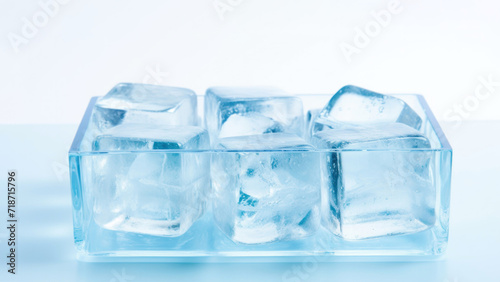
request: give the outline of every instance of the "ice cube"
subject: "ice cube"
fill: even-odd
[[[379,94],[359,87],[349,85],[342,88],[333,96],[327,105],[321,112],[315,122],[313,132],[321,131],[325,128],[335,128],[339,126],[343,126],[344,123],[363,125],[377,123],[393,122],[402,123],[418,130],[420,128],[422,121],[418,114],[402,100],[398,98],[386,95]]]
[[[195,221],[203,214],[209,190],[209,155],[195,151],[208,148],[209,144],[208,133],[204,129],[193,126],[176,127],[152,125],[122,124],[106,131],[106,133],[97,137],[94,143],[94,150],[108,152],[104,154],[95,154],[93,163],[95,195],[94,220],[100,226],[107,229],[161,236],[179,236],[186,232]]]
[[[128,123],[149,123],[161,125],[196,125],[197,121],[197,102],[195,93],[188,89],[154,85],[127,83],[120,83],[103,97],[101,97],[95,105],[93,115],[93,123],[99,131],[121,124]]]
[[[206,93],[205,110],[205,120],[212,142],[218,138],[279,132],[294,133],[301,136],[303,135],[303,112],[302,101],[297,97],[289,96],[286,92],[271,88],[248,88],[226,87],[217,87],[208,89]]]
[[[232,240],[243,243],[254,244],[303,238],[314,233],[319,225],[320,183],[319,156],[317,152],[311,151],[312,147],[301,138],[293,134],[279,133],[233,137],[220,139],[219,149],[223,150],[213,154],[211,170],[214,193],[213,209],[215,222]],[[265,150],[259,152],[252,150]],[[244,150],[239,152],[234,150]]]
[[[328,229],[346,239],[361,239],[418,232],[433,226],[435,221],[435,210],[436,194],[432,169],[434,162],[434,152],[427,150],[431,147],[428,139],[414,129],[399,122],[366,126],[347,127],[336,129],[328,129],[314,134],[312,142],[319,148],[343,150],[323,153],[321,158],[322,181],[322,217]]]

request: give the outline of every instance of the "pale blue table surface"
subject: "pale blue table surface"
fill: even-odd
[[[306,261],[299,263],[246,263],[202,264],[160,263],[86,263],[76,261],[73,244],[70,188],[67,169],[67,152],[78,125],[0,125],[0,183],[6,184],[8,169],[18,170],[18,262],[16,275],[7,274],[6,259],[7,261],[6,185],[0,192],[0,281],[108,281],[112,282],[133,281],[352,281],[500,281],[500,271],[498,255],[500,250],[500,152],[498,141],[500,134],[500,121],[488,122],[465,122],[457,127],[447,124],[442,124],[454,150],[452,189],[450,240],[447,255],[441,261],[419,262],[343,262],[325,263],[313,261]]]

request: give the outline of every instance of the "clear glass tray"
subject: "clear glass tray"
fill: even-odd
[[[158,154],[204,154],[208,159],[215,154],[235,154],[243,152],[271,153],[278,150],[257,151],[253,150],[238,151],[222,150],[173,150],[98,152],[90,150],[88,129],[93,107],[98,97],[92,98],[86,111],[69,152],[70,173],[73,205],[74,237],[78,258],[85,261],[161,261],[184,262],[283,261],[293,261],[302,260],[307,257],[313,257],[323,261],[356,258],[367,259],[426,260],[438,257],[445,252],[448,236],[452,149],[423,97],[419,95],[394,95],[409,104],[422,118],[421,132],[430,140],[431,149],[399,150],[369,150],[376,154],[421,154],[432,155],[434,164],[432,170],[435,195],[435,223],[431,228],[411,234],[394,235],[362,240],[344,240],[322,227],[312,236],[300,240],[258,244],[250,244],[235,243],[222,232],[214,223],[209,200],[207,209],[202,217],[195,221],[186,233],[177,237],[165,237],[106,229],[97,224],[94,219],[97,192],[106,187],[94,187],[92,162],[108,154],[120,155],[149,153]],[[296,95],[302,98],[305,111],[322,108],[332,95]],[[300,150],[294,153],[306,154],[330,154],[334,153],[353,154],[366,153],[366,150],[336,150],[313,149]],[[203,116],[203,96],[198,96],[198,115]]]

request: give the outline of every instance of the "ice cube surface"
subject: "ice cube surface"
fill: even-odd
[[[335,129],[328,129],[316,133],[311,141],[319,148],[334,149],[342,149],[342,151],[322,153],[321,159],[322,181],[322,217],[326,227],[334,233],[346,239],[362,239],[401,234],[414,233],[433,227],[435,220],[435,210],[436,194],[433,175],[434,152],[425,150],[431,148],[428,139],[416,130],[401,123],[385,123],[372,125],[346,127]]]
[[[213,155],[211,169],[214,193],[213,211],[215,221],[222,231],[234,241],[249,244],[257,244],[285,240],[299,239],[313,234],[319,226],[320,182],[319,157],[317,153],[311,152],[312,146],[296,135],[283,133],[271,133],[259,135],[232,137],[220,139],[219,148],[229,150],[225,152],[220,152]],[[263,150],[258,152],[252,152],[252,150]],[[231,150],[242,150],[237,152]]]
[[[205,121],[212,140],[228,137],[280,132],[293,133],[302,136],[304,120],[302,103],[300,98],[291,96],[280,90],[272,88],[249,88],[227,87],[216,87],[207,89],[205,104]]]
[[[402,123],[419,130],[422,123],[420,116],[408,105],[402,100],[392,96],[379,94],[359,87],[349,85],[342,88],[334,95],[326,106],[318,116],[314,125],[313,132],[321,131],[325,128],[334,128],[342,126],[346,123],[351,124],[364,125],[378,123]]]
[[[93,124],[100,131],[125,123],[141,123],[145,124],[149,123],[161,125],[196,125],[197,121],[197,102],[195,93],[188,89],[173,87],[143,84],[126,83],[122,83],[117,85],[104,96],[99,99],[95,106],[93,116]]]
[[[210,148],[206,142],[207,134],[206,130],[197,126],[185,126],[179,127],[175,126],[147,124],[126,124],[117,126],[108,130],[103,134],[96,137],[93,146],[93,150],[98,151],[134,151],[160,149],[190,149],[197,150]]]
[[[250,113],[246,115],[237,115],[239,114],[232,115],[228,118],[221,129],[219,134],[219,138],[223,138],[228,137],[235,136],[256,135],[266,133],[279,132],[283,132],[283,126],[271,118],[258,114]]]
[[[94,219],[97,224],[106,229],[139,233],[161,236],[181,236],[203,214],[210,187],[209,168],[209,155],[197,152],[183,152],[184,149],[196,150],[209,148],[208,132],[202,128],[193,126],[176,127],[141,124],[123,124],[110,129],[106,133],[97,137],[94,143],[94,150],[112,153],[95,155],[93,160],[94,186],[101,188],[95,190]],[[165,149],[174,149],[166,152]]]

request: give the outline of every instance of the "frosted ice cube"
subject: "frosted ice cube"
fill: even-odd
[[[215,87],[207,90],[206,94],[205,109],[205,121],[212,140],[219,138],[267,133],[280,132],[294,133],[301,136],[303,135],[303,112],[302,101],[297,97],[289,96],[286,92],[271,88],[248,88],[226,87]]]
[[[100,98],[95,105],[93,115],[93,122],[97,129],[101,131],[120,124],[129,123],[151,123],[161,125],[196,125],[197,121],[197,102],[195,93],[188,89],[155,85],[127,83],[120,83],[108,92],[105,96]]]
[[[320,183],[319,153],[308,151],[313,148],[299,137],[293,134],[277,133],[235,137],[220,139],[219,148],[229,150],[213,154],[211,170],[214,193],[214,202],[213,206],[215,222],[234,241],[250,244],[264,243],[282,240],[290,240],[302,238],[313,234],[319,226]],[[252,152],[251,150],[267,150],[267,152]],[[238,152],[232,150],[249,150]]]
[[[94,156],[93,169],[95,176],[93,184],[96,188],[94,211],[94,219],[97,224],[106,229],[162,236],[179,236],[186,232],[193,223],[202,215],[209,190],[209,155],[197,152],[181,151],[190,150],[207,149],[209,144],[208,133],[204,129],[193,126],[178,127],[151,125],[123,124],[106,131],[106,133],[97,137],[94,143],[94,150],[111,152],[106,154],[98,154]]]
[[[331,99],[325,108],[322,110],[315,123],[314,132],[320,131],[326,128],[335,128],[345,123],[363,125],[377,123],[393,122],[402,123],[418,130],[420,128],[422,121],[418,114],[402,100],[398,98],[386,95],[379,94],[359,87],[347,85],[340,89]]]
[[[422,231],[434,225],[436,194],[432,169],[434,162],[434,153],[425,149],[431,148],[428,139],[414,129],[401,123],[390,123],[368,126],[347,127],[338,129],[329,129],[316,133],[313,137],[313,142],[318,148],[343,149],[339,152],[323,153],[321,163],[323,184],[322,189],[322,216],[327,228],[336,234],[347,239],[361,239]]]

